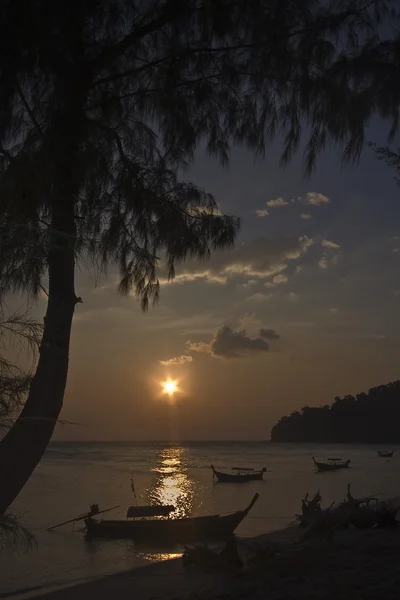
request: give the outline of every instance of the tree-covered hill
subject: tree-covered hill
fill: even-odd
[[[400,443],[400,381],[396,381],[373,388],[366,393],[360,393],[355,396],[347,395],[342,398],[336,397],[332,405],[328,405],[317,407],[304,406],[300,411],[295,411],[289,416],[284,416],[276,423],[271,432],[271,442],[317,442]]]

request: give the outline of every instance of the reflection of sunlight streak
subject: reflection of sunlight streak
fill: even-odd
[[[194,487],[193,482],[188,476],[188,470],[186,464],[185,449],[181,448],[166,448],[161,451],[159,456],[160,464],[154,471],[158,473],[157,479],[153,487],[149,491],[151,503],[160,503],[164,505],[174,505],[176,510],[169,516],[172,518],[178,518],[188,516],[191,512],[193,506],[194,492]]]
[[[179,558],[182,556],[182,552],[178,553],[174,552],[169,553],[165,552],[161,553],[156,553],[152,552],[152,553],[145,554],[147,553],[138,553],[138,556],[146,560],[153,561],[161,561],[175,558]]]

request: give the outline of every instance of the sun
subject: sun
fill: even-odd
[[[172,395],[177,391],[177,385],[176,381],[170,380],[166,380],[168,381],[163,382],[162,385],[164,393],[165,393],[171,396]]]

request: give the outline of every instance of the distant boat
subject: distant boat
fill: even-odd
[[[325,463],[316,461],[314,457],[312,457],[315,466],[318,471],[335,471],[344,468],[348,468],[350,464],[351,460],[342,461],[337,460],[339,459],[327,459],[331,462]]]
[[[85,521],[88,538],[94,538],[131,539],[138,542],[170,544],[190,542],[221,541],[229,538],[257,501],[259,494],[255,494],[252,500],[246,509],[225,515],[217,515],[197,517],[153,519],[146,518],[169,514],[175,507],[165,506],[149,506],[129,507],[126,520],[105,520],[99,521],[92,517],[88,517]]]
[[[389,458],[393,457],[394,451],[394,450],[390,451],[379,451],[378,454],[380,457]]]
[[[232,470],[237,470],[238,472],[234,474],[225,473],[216,470],[212,464],[211,468],[213,472],[213,476],[215,476],[219,482],[228,483],[246,483],[246,482],[262,480],[264,474],[267,470],[265,467],[259,471],[255,471],[247,468],[245,469],[240,469],[236,467]]]

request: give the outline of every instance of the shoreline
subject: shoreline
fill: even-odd
[[[181,556],[157,561],[98,577],[72,581],[58,586],[38,586],[24,590],[12,592],[0,596],[1,600],[81,600],[93,597],[100,599],[104,593],[104,600],[109,594],[121,596],[119,592],[125,589],[130,589],[130,584],[140,582],[140,587],[144,587],[141,593],[135,588],[135,600],[147,600],[150,596],[154,600],[160,595],[165,597],[165,590],[160,594],[160,579],[166,583],[167,579],[174,598],[181,597],[176,594],[188,595],[199,588],[203,588],[206,579],[213,589],[217,582],[222,585],[222,592],[226,586],[226,577],[231,577],[228,573],[212,572],[208,573],[192,568],[183,567]],[[285,528],[251,537],[237,537],[238,546],[242,549],[266,543],[282,545],[290,545],[298,536],[301,531],[297,526],[291,525]]]
[[[3,598],[45,600],[86,600],[93,597],[97,600],[123,600],[133,594],[136,600],[185,600],[195,597],[199,600],[227,598],[234,600],[255,600],[267,597],[271,600],[356,600],[397,599],[400,588],[400,565],[397,560],[400,549],[400,530],[371,529],[367,530],[350,529],[337,531],[332,545],[315,538],[301,544],[297,543],[303,531],[298,525],[291,525],[283,529],[247,538],[237,538],[238,547],[242,557],[248,552],[257,548],[264,554],[256,565],[247,565],[238,572],[205,570],[193,567],[184,567],[182,558],[173,558],[133,568],[112,574],[41,591],[35,590],[21,594],[11,594]]]

